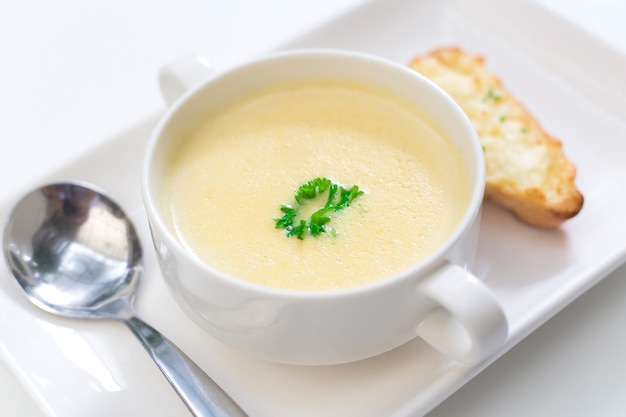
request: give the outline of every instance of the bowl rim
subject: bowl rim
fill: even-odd
[[[177,252],[177,258],[181,257],[192,263],[195,267],[225,284],[266,296],[306,299],[349,297],[377,291],[381,288],[397,285],[416,276],[424,277],[426,273],[446,262],[445,256],[478,218],[481,210],[484,194],[486,173],[483,150],[475,130],[469,119],[457,103],[442,89],[427,78],[408,68],[380,56],[354,51],[338,49],[314,48],[316,49],[297,49],[278,52],[255,58],[232,68],[227,68],[186,93],[163,114],[152,132],[145,150],[142,168],[142,194],[145,210],[149,220],[151,233],[159,233],[159,240],[165,240],[168,248]],[[474,191],[470,197],[466,210],[458,224],[443,243],[432,253],[412,266],[391,276],[369,283],[351,287],[327,290],[301,290],[272,287],[247,281],[227,274],[202,261],[187,250],[174,235],[159,212],[157,198],[154,194],[152,172],[155,152],[160,143],[163,131],[168,127],[172,120],[194,96],[199,95],[208,84],[214,83],[263,63],[270,63],[295,59],[305,59],[318,60],[322,58],[342,59],[360,62],[364,65],[385,66],[390,73],[394,71],[400,76],[412,78],[439,96],[462,127],[471,143],[472,157],[476,163],[474,182],[469,185]]]

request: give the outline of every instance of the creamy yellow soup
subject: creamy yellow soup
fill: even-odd
[[[168,164],[163,197],[173,230],[185,247],[206,263],[234,277],[267,286],[298,290],[327,290],[359,286],[392,276],[410,267],[429,255],[445,241],[458,224],[469,202],[469,185],[459,152],[419,111],[392,95],[372,87],[339,80],[311,80],[278,86],[254,95],[231,106],[209,118],[172,153]],[[326,231],[318,236],[287,237],[286,230],[276,228],[275,219],[282,217],[281,204],[299,209],[299,216],[305,219],[325,204],[328,191],[298,208],[294,195],[299,186],[317,177],[326,177],[348,188],[357,185],[364,193],[338,213],[330,213]]]

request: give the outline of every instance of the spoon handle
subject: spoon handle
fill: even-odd
[[[123,321],[142,344],[151,356],[177,393],[195,417],[247,417],[247,415],[222,388],[217,385],[207,374],[176,346],[159,332],[137,317],[132,317]]]

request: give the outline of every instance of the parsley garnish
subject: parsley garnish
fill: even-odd
[[[327,225],[332,219],[327,215],[332,212],[338,212],[349,206],[356,198],[365,193],[355,185],[350,188],[346,188],[326,178],[320,178],[318,177],[303,184],[298,188],[294,196],[297,204],[295,208],[289,205],[281,205],[280,210],[283,214],[282,217],[274,219],[277,229],[285,229],[287,237],[295,236],[302,240],[307,232],[312,236],[317,236],[327,231],[328,227]],[[299,206],[305,203],[305,200],[312,200],[326,191],[328,189],[328,197],[324,206],[312,214],[309,220],[301,219],[296,224],[296,219]]]
[[[502,97],[496,93],[496,92],[494,89],[490,88],[486,93],[483,98],[483,101],[493,100],[494,102],[498,102],[500,101]]]

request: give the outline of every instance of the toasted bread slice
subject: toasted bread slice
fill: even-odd
[[[475,128],[484,150],[487,175],[485,197],[508,209],[524,222],[537,227],[550,228],[558,227],[564,221],[576,215],[582,209],[583,197],[575,185],[576,168],[563,153],[561,142],[544,131],[528,110],[513,97],[503,86],[499,78],[485,68],[483,57],[468,54],[459,48],[452,47],[434,50],[428,54],[416,58],[410,63],[410,67],[430,79],[444,90],[457,102],[467,115]]]

